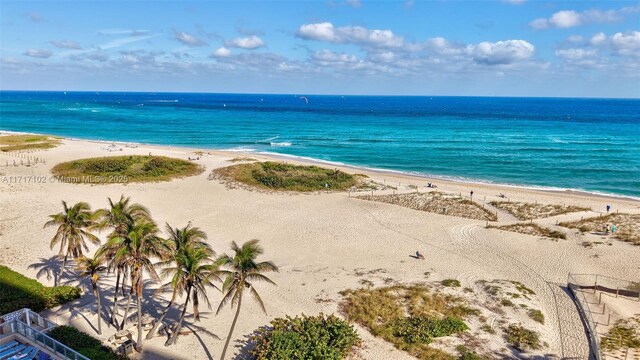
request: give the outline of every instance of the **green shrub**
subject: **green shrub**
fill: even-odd
[[[540,310],[534,309],[530,309],[528,312],[528,316],[535,321],[541,323],[539,324],[544,324],[544,315]]]
[[[267,161],[269,162],[260,162],[239,164],[217,169],[212,172],[210,178],[216,178],[225,181],[238,182],[250,186],[272,190],[301,191],[346,190],[359,184],[358,175],[352,175],[341,171],[314,166],[307,166]]]
[[[252,352],[257,360],[265,360],[278,359],[282,360],[293,359],[303,360],[308,359],[317,359],[338,360],[346,358],[353,349],[362,342],[351,324],[333,315],[326,316],[322,313],[317,316],[310,316],[278,318],[271,321],[271,326],[260,327],[250,340],[256,344]]]
[[[117,354],[107,347],[102,345],[100,341],[83,332],[82,332],[71,326],[59,326],[49,331],[48,335],[72,349],[93,360],[126,360],[130,358]]]
[[[528,349],[538,349],[542,346],[539,338],[539,334],[533,330],[527,329],[520,325],[512,324],[505,329],[505,331],[507,342],[519,350],[524,351]]]
[[[447,336],[464,331],[468,329],[467,325],[460,319],[453,317],[446,317],[442,319],[432,318],[421,316],[415,317],[401,318],[396,320],[390,324],[390,328],[394,336],[402,338],[407,343],[423,343],[427,344],[431,342],[433,338]]]
[[[0,266],[0,314],[4,314],[18,310],[22,308],[28,308],[37,312],[45,309],[54,307],[80,297],[81,293],[81,289],[77,287],[67,286],[47,287],[35,280],[26,277],[12,270],[5,266]]]
[[[458,351],[459,355],[458,360],[483,360],[484,358],[478,355],[476,352],[472,351],[465,346],[463,345],[459,345],[456,347],[456,351]]]
[[[459,281],[455,279],[446,279],[442,281],[441,280],[441,284],[444,286],[449,287],[460,287],[461,285],[460,281]]]

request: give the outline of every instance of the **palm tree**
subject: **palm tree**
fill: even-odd
[[[122,328],[126,322],[130,303],[132,295],[135,294],[137,302],[137,318],[138,336],[136,346],[137,350],[141,350],[142,344],[142,311],[141,307],[143,298],[143,277],[145,272],[149,273],[152,279],[157,281],[159,277],[152,262],[152,258],[166,259],[168,252],[167,242],[158,236],[158,227],[154,222],[148,219],[141,218],[128,226],[126,237],[115,237],[109,240],[106,247],[113,248],[118,248],[113,259],[117,262],[128,268],[130,275],[130,282],[131,290],[123,321]]]
[[[125,198],[122,194],[118,202],[113,202],[111,198],[108,198],[109,204],[109,208],[100,210],[100,221],[96,227],[100,230],[111,227],[112,231],[108,236],[109,239],[117,237],[125,237],[128,228],[135,220],[144,218],[151,219],[148,209],[142,205],[130,202],[130,197]],[[116,270],[116,284],[114,294],[113,307],[111,313],[111,323],[117,327],[117,311],[118,291],[120,287],[121,275],[124,280],[127,277],[127,269],[122,266],[124,265],[114,260],[117,249],[105,247],[105,255],[108,260],[108,271]],[[124,282],[123,280],[122,286],[124,291]]]
[[[273,271],[278,272],[278,268],[270,261],[262,262],[256,262],[256,258],[263,253],[263,249],[258,245],[259,240],[255,239],[246,242],[240,247],[233,241],[230,248],[235,252],[233,257],[226,254],[221,256],[218,260],[217,264],[226,268],[229,270],[219,270],[220,274],[225,277],[222,290],[224,295],[222,300],[217,310],[216,315],[227,303],[231,302],[231,307],[236,306],[237,308],[232,324],[221,355],[221,360],[224,360],[239,314],[244,290],[247,289],[266,314],[266,310],[263,301],[255,289],[252,283],[258,281],[263,281],[274,285],[276,284],[262,273]]]
[[[99,278],[99,273],[106,270],[104,253],[99,248],[92,258],[84,257],[78,258],[77,263],[77,268],[80,272],[79,277],[90,277],[93,292],[97,302],[98,326],[98,334],[102,335],[101,326],[101,301],[98,284]]]
[[[166,224],[166,232],[169,234],[168,243],[170,255],[169,260],[156,264],[160,266],[168,266],[174,264],[174,267],[165,268],[161,273],[161,277],[166,278],[171,276],[171,281],[161,286],[158,290],[158,293],[169,288],[172,289],[172,294],[171,299],[165,308],[161,316],[155,323],[153,327],[147,334],[146,339],[151,339],[155,334],[158,327],[163,321],[168,312],[172,306],[178,294],[186,290],[185,284],[186,280],[184,269],[186,265],[181,262],[185,257],[183,256],[184,252],[190,249],[197,248],[207,252],[210,258],[215,257],[215,253],[205,241],[207,238],[206,234],[197,227],[192,227],[190,223],[182,229],[177,228],[173,228],[168,224]],[[194,304],[197,310],[197,305]]]
[[[62,270],[58,275],[58,279],[55,283],[59,283],[59,277],[64,270],[68,258],[76,259],[83,256],[83,250],[88,251],[87,241],[93,244],[98,245],[101,241],[91,232],[97,225],[96,219],[98,214],[91,211],[90,205],[85,202],[80,202],[69,208],[65,201],[62,201],[64,211],[50,216],[51,219],[44,224],[44,228],[54,226],[58,226],[56,233],[52,239],[50,245],[52,250],[58,243],[60,246],[59,254],[64,256],[62,266]]]
[[[179,321],[175,327],[171,336],[165,344],[167,346],[175,343],[179,334],[186,312],[190,298],[193,303],[194,320],[199,321],[198,305],[200,300],[204,300],[209,308],[211,307],[206,291],[208,286],[218,289],[211,280],[220,280],[218,266],[214,261],[212,256],[213,252],[206,247],[196,247],[185,248],[176,258],[176,266],[167,268],[163,270],[163,274],[173,274],[172,282],[176,283],[177,294],[186,293],[186,298]]]

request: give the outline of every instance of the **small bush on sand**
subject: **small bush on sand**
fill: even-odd
[[[310,316],[278,318],[271,321],[270,325],[259,328],[250,340],[256,345],[251,352],[256,360],[285,359],[317,359],[338,360],[346,358],[361,341],[352,325],[333,315],[326,316],[322,313],[317,316]]]
[[[5,152],[27,150],[43,150],[53,148],[60,144],[60,140],[54,137],[43,135],[7,135],[5,136],[0,136],[0,151]]]
[[[535,309],[530,309],[527,314],[533,320],[541,324],[544,324],[545,320],[544,319],[544,315],[541,310]]]
[[[525,328],[521,325],[511,324],[505,329],[505,333],[507,342],[516,348],[521,351],[525,351],[529,349],[535,350],[541,348],[541,344],[538,332]]]
[[[454,279],[446,279],[442,281],[441,280],[441,284],[446,287],[460,287],[461,285],[461,284],[458,280]]]
[[[71,326],[59,326],[49,331],[48,335],[76,351],[93,360],[125,360],[130,359],[126,356],[117,354],[107,347],[102,345],[101,341],[92,337],[86,333],[82,332]]]

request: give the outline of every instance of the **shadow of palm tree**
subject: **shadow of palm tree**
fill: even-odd
[[[55,255],[48,258],[41,257],[38,262],[32,264],[28,266],[29,269],[33,269],[37,270],[36,277],[39,279],[43,277],[50,281],[50,280],[54,279],[54,286],[58,286],[58,279],[62,277],[61,275],[69,275],[69,271],[68,268],[70,264],[68,263],[65,269],[62,268],[63,259],[60,255]]]

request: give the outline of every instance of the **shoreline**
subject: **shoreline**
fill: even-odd
[[[605,193],[572,188],[558,188],[550,186],[500,183],[482,180],[458,179],[446,176],[390,169],[375,168],[362,165],[356,165],[302,156],[262,151],[253,151],[249,149],[218,149],[198,147],[178,146],[137,142],[87,139],[29,132],[4,130],[0,129],[0,136],[4,134],[21,135],[45,135],[59,137],[67,141],[85,142],[99,144],[115,144],[131,148],[131,146],[162,150],[174,150],[186,152],[203,152],[212,153],[223,156],[234,156],[239,155],[249,157],[263,157],[262,161],[275,160],[285,160],[307,165],[332,166],[345,170],[357,171],[370,174],[395,176],[416,181],[441,182],[466,187],[476,186],[502,188],[508,190],[541,192],[545,194],[553,194],[574,195],[582,197],[589,197],[622,201],[640,202],[640,196]]]

